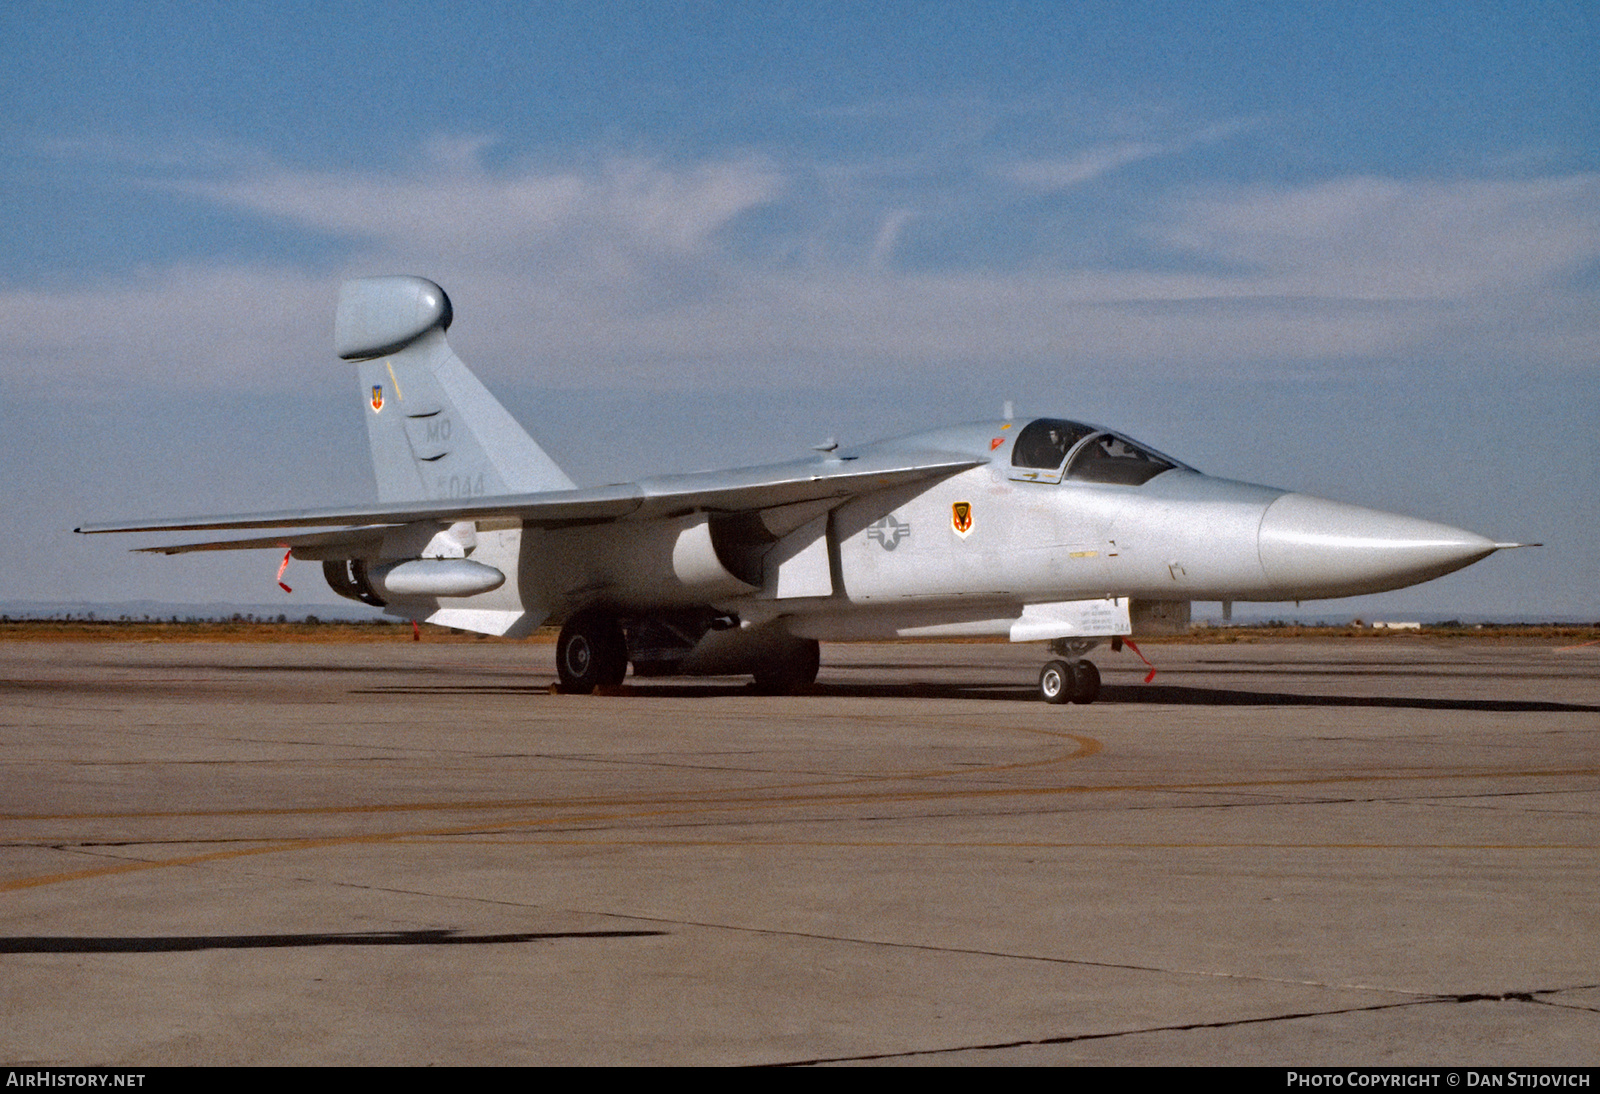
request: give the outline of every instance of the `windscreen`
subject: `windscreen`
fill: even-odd
[[[1139,485],[1178,465],[1129,440],[1111,433],[1100,433],[1079,448],[1066,475],[1071,480],[1128,485]]]

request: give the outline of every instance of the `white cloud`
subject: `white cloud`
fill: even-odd
[[[0,375],[17,390],[92,395],[98,390],[126,385],[182,388],[230,385],[267,386],[285,385],[314,342],[321,357],[330,343],[334,300],[326,281],[300,272],[266,268],[179,267],[146,274],[132,283],[56,290],[16,290],[0,292]]]
[[[891,260],[912,222],[957,220],[970,235],[1019,233],[987,195],[964,206],[945,190],[921,204],[901,186],[817,193],[799,181],[822,172],[750,155],[681,164],[622,157],[576,169],[490,171],[481,166],[484,138],[436,139],[417,168],[395,175],[265,169],[222,181],[183,181],[184,193],[355,240],[345,273],[416,272],[439,279],[457,301],[457,348],[491,379],[508,375],[543,386],[690,386],[742,382],[847,382],[862,372],[935,378],[941,371],[1047,365],[1141,369],[1166,375],[1245,374],[1342,362],[1412,368],[1445,359],[1517,361],[1521,367],[1592,368],[1600,356],[1600,307],[1577,275],[1600,259],[1600,177],[1444,182],[1351,177],[1300,187],[1216,189],[1155,205],[1123,234],[1157,244],[1167,256],[1142,268],[984,268],[954,253],[934,272],[900,269]],[[64,390],[100,383],[284,386],[330,358],[329,337],[337,276],[283,268],[186,265],[147,272],[128,285],[0,292],[0,367],[9,383]],[[1064,185],[1152,153],[1154,146],[1128,143],[1031,169],[1036,186]],[[740,218],[772,210],[789,234],[773,246]],[[860,239],[839,243],[840,224],[860,224]]]
[[[1244,270],[1241,280],[1290,295],[1349,299],[1467,301],[1489,294],[1542,287],[1600,257],[1600,175],[1577,175],[1562,178],[1508,181],[1406,181],[1361,177],[1296,188],[1263,188],[1184,202],[1159,236],[1165,243]]]
[[[454,141],[434,139],[423,169],[404,175],[277,171],[251,178],[162,184],[207,200],[288,221],[321,232],[352,237],[376,251],[440,256],[470,253],[492,262],[531,254],[562,254],[597,243],[643,253],[690,254],[706,246],[711,235],[742,213],[773,201],[782,186],[781,174],[757,158],[712,161],[674,168],[650,160],[616,158],[592,170],[525,171],[497,174],[480,167],[479,154],[489,143],[479,137]]]
[[[873,269],[882,270],[893,258],[895,249],[905,228],[916,217],[916,213],[909,209],[899,208],[891,211],[884,217],[872,247],[870,264]]]
[[[1130,164],[1162,154],[1170,149],[1161,145],[1139,142],[1123,142],[1091,149],[1074,156],[1058,159],[1021,161],[998,169],[996,174],[1026,188],[1044,192],[1063,190],[1103,176]]]
[[[1193,148],[1230,139],[1255,127],[1259,123],[1249,119],[1230,119],[1162,140],[1124,140],[1101,144],[1068,156],[1021,160],[996,168],[994,174],[1026,189],[1047,193],[1062,191],[1102,177],[1142,161],[1160,157],[1178,155]]]

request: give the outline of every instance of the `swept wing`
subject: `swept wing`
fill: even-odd
[[[956,453],[919,451],[879,452],[853,457],[815,458],[757,467],[656,477],[626,484],[477,498],[284,511],[268,513],[190,517],[96,523],[77,528],[83,534],[139,532],[343,527],[341,531],[295,534],[139,548],[147,552],[169,554],[214,550],[353,545],[377,536],[381,528],[424,521],[448,524],[460,521],[517,520],[530,527],[548,528],[624,520],[646,520],[697,511],[751,512],[809,501],[844,499],[895,486],[944,477],[987,462],[982,458]]]

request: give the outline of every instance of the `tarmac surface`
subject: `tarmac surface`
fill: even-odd
[[[1107,687],[1096,705],[1051,707],[1033,699],[1041,650],[1000,645],[826,645],[814,695],[763,699],[736,682],[644,681],[612,696],[550,695],[554,648],[537,644],[236,644],[0,643],[0,1061],[16,1064],[946,1064],[1595,1065],[1600,1055],[1600,646],[1390,639],[1147,646],[1157,679],[1130,653],[1098,652]]]

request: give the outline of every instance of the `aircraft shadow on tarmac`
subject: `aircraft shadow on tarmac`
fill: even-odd
[[[1148,685],[1104,685],[1097,703],[1124,705],[1296,707],[1356,707],[1503,713],[1600,713],[1600,705],[1548,701],[1452,699],[1412,696],[1346,695],[1334,696],[1152,684]],[[975,700],[1039,703],[1037,688],[1012,684],[994,685],[945,685],[923,682],[857,684],[818,681],[803,692],[804,697]],[[758,695],[752,685],[693,683],[638,683],[630,682],[601,694],[645,698],[704,698]],[[352,694],[395,695],[550,695],[549,686],[487,684],[483,685],[394,686],[353,690]]]
[[[1142,686],[1106,686],[1101,692],[1102,701],[1150,705],[1332,707],[1370,707],[1473,712],[1528,713],[1583,713],[1600,712],[1600,706],[1546,701],[1442,699],[1417,696],[1389,696],[1367,695],[1330,696],[1161,685],[1153,684]]]
[[[196,936],[74,937],[68,936],[0,937],[0,953],[111,954],[189,952],[209,950],[297,948],[331,946],[388,946],[491,945],[567,939],[651,937],[668,933],[656,930],[612,930],[476,935],[465,935],[446,929],[408,931]]]

